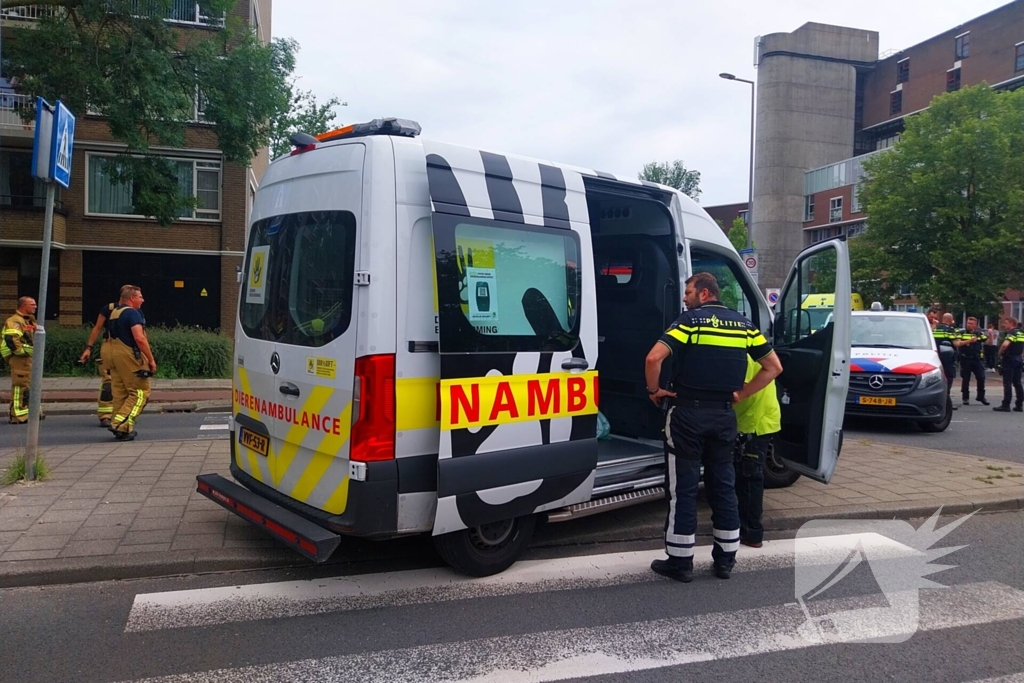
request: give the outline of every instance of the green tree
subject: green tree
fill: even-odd
[[[52,100],[60,99],[80,117],[91,111],[105,116],[112,138],[125,147],[108,168],[115,182],[132,184],[134,211],[166,224],[197,203],[190,193],[182,193],[174,165],[151,149],[156,146],[184,147],[188,125],[200,117],[212,127],[225,161],[248,165],[253,155],[268,145],[273,123],[289,110],[289,76],[294,69],[295,41],[278,39],[262,45],[250,28],[237,19],[228,19],[222,31],[187,31],[165,20],[179,11],[172,0],[3,0],[4,10],[33,4],[43,9],[41,20],[26,28],[5,26],[2,71],[15,79],[19,92]],[[223,17],[234,8],[237,0],[197,0],[201,17]]]
[[[287,111],[274,120],[270,140],[271,159],[290,152],[291,146],[290,139],[293,134],[300,132],[315,135],[332,130],[337,117],[336,107],[344,105],[337,97],[332,97],[320,104],[312,92],[299,90],[295,86],[295,80],[290,80],[289,85],[289,106]]]
[[[922,302],[941,302],[979,316],[996,311],[1005,289],[1019,286],[1024,279],[1024,143],[1024,90],[999,94],[984,84],[937,97],[926,111],[906,119],[906,130],[895,148],[864,161],[869,177],[862,192],[871,227],[857,241],[864,240],[856,272],[867,280],[872,272],[889,299],[903,285],[909,285]]]
[[[727,234],[728,238],[733,246],[738,250],[747,249],[747,240],[748,230],[746,222],[743,218],[738,216],[733,222]],[[752,241],[751,247],[755,247]]]
[[[651,162],[646,164],[638,175],[638,179],[657,183],[677,189],[697,201],[701,193],[700,186],[700,175],[699,171],[687,169],[682,160],[676,160],[672,162]]]

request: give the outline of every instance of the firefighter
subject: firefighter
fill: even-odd
[[[977,327],[977,317],[968,317],[966,329],[960,331],[954,345],[959,349],[960,357],[960,370],[962,382],[961,388],[963,405],[969,405],[970,378],[973,373],[977,383],[976,395],[978,402],[984,405],[990,405],[985,396],[985,370],[982,355],[983,347],[987,339],[986,334]]]
[[[24,424],[28,422],[29,412],[29,398],[33,353],[34,334],[36,327],[35,313],[37,309],[37,302],[31,297],[23,296],[18,299],[18,307],[15,313],[5,321],[0,340],[0,355],[10,366],[11,382],[12,386],[9,422],[13,424]],[[45,418],[40,409],[40,420]]]
[[[1015,404],[1012,410],[1016,412],[1024,412],[1024,384],[1022,384],[1022,365],[1024,365],[1024,331],[1017,327],[1017,322],[1013,317],[1008,317],[1003,320],[1004,337],[998,351],[1001,358],[1002,373],[1004,394],[1001,405],[992,409],[998,412],[1010,412],[1011,389],[1015,392],[1016,396]]]
[[[100,309],[95,324],[90,333],[87,343],[78,363],[83,365],[90,359],[93,346],[102,333],[103,338],[97,363],[100,367],[100,387],[98,396],[97,415],[101,427],[110,428],[113,411],[113,396],[112,392],[110,335],[108,322],[112,312],[118,304],[109,303]]]
[[[740,542],[740,524],[737,505],[733,451],[737,435],[737,421],[733,405],[767,387],[782,370],[779,359],[764,336],[743,315],[721,304],[718,283],[712,273],[697,273],[686,281],[684,300],[687,309],[653,346],[646,358],[645,376],[648,393],[655,405],[667,404],[665,431],[669,481],[668,492],[669,506],[665,538],[668,560],[654,560],[650,568],[657,573],[682,582],[691,582],[697,517],[697,491],[703,462],[708,496],[712,511],[714,572],[718,578],[729,579]],[[673,392],[659,386],[663,361],[673,355]],[[747,355],[761,365],[753,379],[746,383]]]
[[[135,423],[147,403],[150,392],[150,376],[156,372],[157,367],[145,331],[145,319],[140,310],[144,299],[140,288],[130,285],[121,287],[119,302],[109,317],[111,374],[113,399],[113,415],[110,428],[117,440],[128,441],[136,438]]]
[[[960,331],[953,325],[954,321],[952,314],[947,313],[942,316],[942,323],[938,322],[938,312],[934,309],[928,312],[929,321],[932,327],[933,335],[939,347],[946,345],[954,349],[953,355],[943,355],[940,348],[940,360],[942,364],[947,386],[947,395],[950,394],[956,374],[956,342]],[[952,406],[955,411],[957,406]]]

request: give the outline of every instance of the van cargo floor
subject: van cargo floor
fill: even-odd
[[[598,463],[594,489],[594,496],[600,496],[618,492],[639,489],[658,485],[664,481],[666,466],[662,446],[628,439],[614,438],[598,442]]]

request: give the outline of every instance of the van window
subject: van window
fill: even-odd
[[[251,338],[301,346],[318,347],[329,343],[347,331],[350,322],[352,303],[356,225],[354,214],[346,211],[322,211],[292,214],[265,219],[252,225],[245,266],[245,278],[241,294],[240,317],[244,333]]]
[[[752,294],[747,291],[748,285],[745,279],[741,280],[737,274],[743,267],[739,262],[722,255],[691,246],[691,254],[692,274],[708,272],[715,276],[719,285],[722,303],[727,306],[741,313],[753,322],[756,327],[760,327],[759,317],[757,309],[751,304]]]
[[[569,351],[577,344],[580,279],[578,237],[571,230],[546,228],[473,218],[434,214],[433,225],[437,265],[441,350],[448,353],[473,352]]]

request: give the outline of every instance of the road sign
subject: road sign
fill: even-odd
[[[51,151],[53,126],[54,119],[52,107],[41,97],[37,97],[36,108],[36,124],[33,147],[32,172],[33,176],[47,182],[52,181],[52,171],[51,167],[52,159]]]
[[[72,153],[75,125],[75,117],[59,99],[56,104],[56,110],[54,114],[53,134],[51,144],[52,161],[50,165],[52,173],[53,181],[65,188],[69,187],[70,182]]]
[[[778,302],[781,293],[780,289],[776,288],[766,288],[766,294],[768,303],[773,306]]]
[[[751,277],[756,284],[758,280],[758,257],[755,249],[741,249],[739,253]]]

